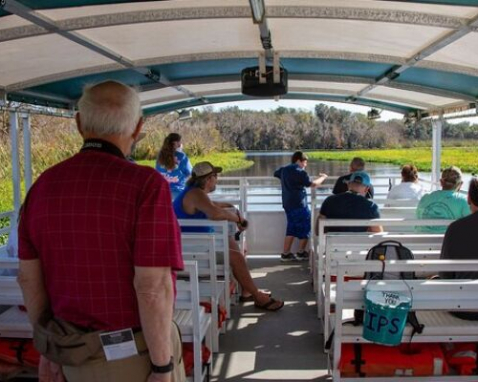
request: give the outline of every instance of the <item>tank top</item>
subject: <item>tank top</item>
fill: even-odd
[[[195,188],[187,186],[176,198],[173,203],[173,208],[178,219],[207,219],[206,213],[199,211],[193,214],[189,214],[185,212],[183,206],[183,202],[184,198],[188,192]],[[210,233],[214,231],[213,227],[209,226],[192,226],[190,227],[181,227],[182,232]]]

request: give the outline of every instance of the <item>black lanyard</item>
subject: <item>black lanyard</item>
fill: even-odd
[[[91,150],[103,152],[111,154],[123,159],[125,159],[125,156],[119,148],[113,144],[107,141],[99,139],[86,139],[80,151],[81,152]]]

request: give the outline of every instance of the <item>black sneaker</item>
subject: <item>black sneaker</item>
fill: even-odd
[[[289,262],[297,260],[294,254],[289,252],[289,253],[286,254],[284,253],[281,254],[281,262]]]
[[[306,251],[301,251],[303,252],[298,252],[295,256],[298,261],[308,261],[309,259],[309,253]]]

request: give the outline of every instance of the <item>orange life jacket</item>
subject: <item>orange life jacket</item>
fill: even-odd
[[[226,321],[227,315],[227,311],[222,306],[218,305],[218,327],[221,328],[223,323]],[[200,305],[204,307],[206,312],[207,313],[211,313],[211,303],[207,302],[201,302]]]
[[[194,364],[194,358],[193,343],[183,343],[182,346],[183,354],[183,358],[185,370],[187,376],[192,376],[193,372]],[[209,362],[211,352],[203,343],[202,348],[202,361],[203,365]]]
[[[445,357],[448,365],[456,370],[458,374],[463,375],[474,375],[477,367],[477,347],[476,343],[447,343],[443,345],[445,353]]]
[[[26,366],[34,368],[37,368],[39,364],[40,356],[39,352],[34,348],[32,339],[20,339],[0,338],[0,360],[13,365]]]
[[[448,369],[443,352],[439,344],[418,344],[405,344],[395,347],[391,347],[372,344],[346,344],[342,345],[342,354],[339,366],[342,377],[377,377],[400,376],[423,376],[444,375],[448,373]]]

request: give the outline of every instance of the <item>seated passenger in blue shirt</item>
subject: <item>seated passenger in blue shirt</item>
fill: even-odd
[[[191,174],[192,166],[186,154],[181,151],[182,144],[181,143],[181,136],[176,133],[170,133],[165,139],[162,147],[159,153],[156,164],[156,170],[160,172],[169,184],[173,200],[178,196],[180,192],[184,190],[186,181]]]
[[[351,174],[350,180],[348,183],[348,192],[330,196],[326,198],[322,204],[319,217],[317,218],[344,219],[375,219],[380,218],[378,206],[373,202],[367,199],[366,195],[371,184],[370,177],[366,172],[358,171]],[[328,227],[327,232],[383,232],[382,226],[371,226],[369,227]],[[316,233],[318,230],[318,219],[316,224]]]
[[[247,222],[238,211],[232,212],[227,210],[234,206],[227,203],[217,202],[211,201],[208,195],[216,189],[218,173],[222,172],[222,168],[213,166],[210,162],[199,162],[193,167],[190,179],[188,179],[186,188],[180,193],[173,203],[173,207],[178,219],[198,219],[225,220],[236,223],[239,230],[244,231],[247,227]],[[256,307],[262,309],[270,311],[275,311],[280,309],[284,306],[284,302],[273,298],[268,294],[260,291],[255,284],[252,278],[246,262],[245,258],[233,236],[229,236],[229,259],[231,268],[235,278],[241,286],[242,290],[241,301],[254,301]],[[181,227],[182,232],[211,232],[213,228],[205,226],[198,226],[194,227]]]

